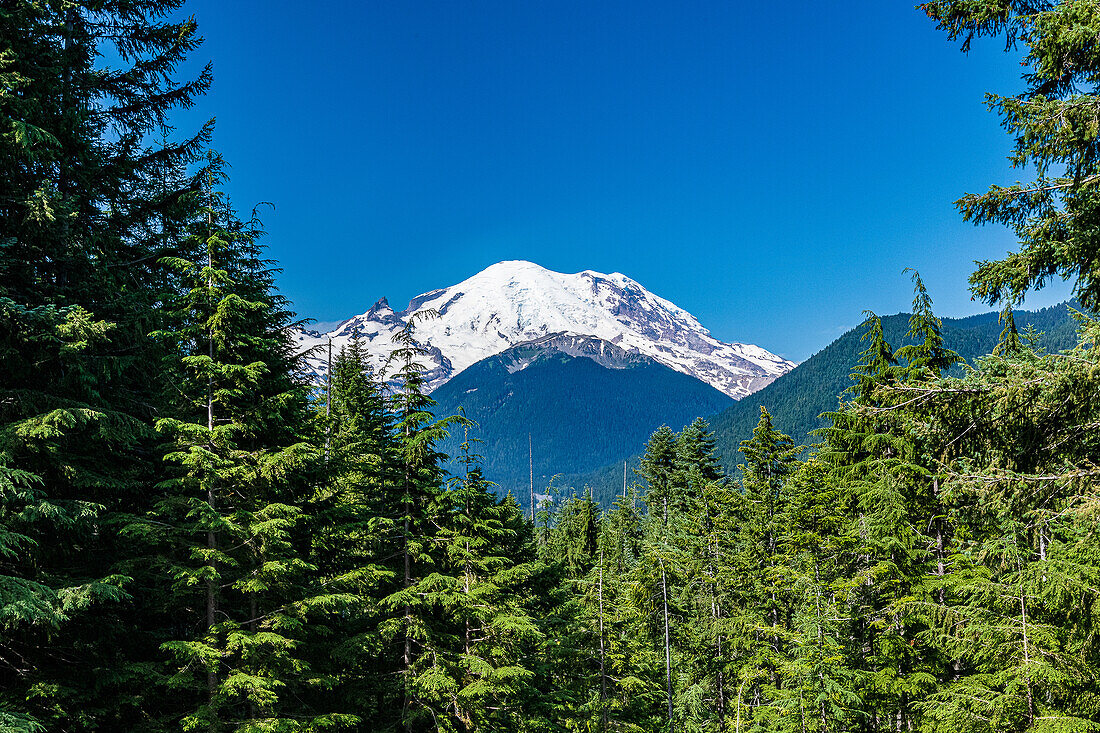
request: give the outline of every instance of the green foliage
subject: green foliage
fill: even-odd
[[[1096,194],[1100,173],[1096,159],[1097,119],[1096,84],[1100,67],[1095,41],[1100,29],[1100,10],[1089,0],[1071,0],[1054,3],[1010,3],[997,0],[938,0],[921,4],[921,9],[966,50],[979,38],[999,35],[1011,46],[1023,46],[1024,92],[1011,96],[988,93],[986,102],[1015,141],[1010,161],[1016,168],[1030,168],[1036,177],[1031,182],[992,186],[985,194],[968,194],[956,203],[964,218],[977,224],[998,223],[1014,229],[1021,247],[1000,260],[981,262],[971,278],[972,291],[985,302],[1017,305],[1031,288],[1040,288],[1054,276],[1072,280],[1075,294],[1085,308],[1100,308],[1100,242],[1093,226],[1100,202]]]
[[[504,491],[511,491],[526,502],[528,483],[528,433],[533,438],[533,469],[536,485],[545,485],[552,475],[563,474],[554,484],[584,492],[586,473],[632,454],[654,429],[667,422],[678,429],[699,416],[712,414],[730,405],[732,399],[700,381],[645,359],[624,369],[608,369],[587,358],[554,354],[543,357],[521,370],[510,374],[499,357],[489,358],[465,370],[433,392],[439,415],[455,414],[461,409],[480,426],[478,432],[487,470]],[[595,498],[606,507],[622,489],[622,462],[606,481],[593,484]],[[442,445],[444,450],[456,455],[460,440],[456,436]]]
[[[162,130],[172,109],[187,105],[209,85],[209,71],[181,83],[176,70],[199,40],[194,23],[170,18],[178,3],[142,0],[130,3],[15,3],[3,7],[0,47],[0,189],[5,199],[0,216],[0,467],[0,708],[3,725],[24,729],[81,729],[95,725],[137,730],[149,723],[142,709],[155,687],[138,688],[149,668],[145,583],[131,564],[140,551],[120,538],[119,528],[146,505],[150,486],[159,479],[154,421],[167,380],[155,370],[161,348],[147,336],[163,322],[159,299],[169,275],[157,260],[176,244],[171,234],[185,216],[189,184],[174,173],[197,160],[210,128],[182,140],[150,145],[149,134]],[[119,55],[113,71],[96,67],[100,55]]]
[[[146,517],[131,524],[130,531],[155,542],[158,569],[171,579],[170,598],[180,605],[200,608],[193,621],[201,623],[201,634],[165,641],[161,648],[179,665],[166,684],[176,692],[184,728],[249,730],[303,717],[287,711],[287,696],[301,686],[308,687],[309,667],[296,653],[302,644],[303,608],[317,605],[308,576],[317,570],[298,549],[305,517],[300,478],[318,457],[308,435],[308,393],[297,377],[302,369],[287,340],[290,317],[272,291],[271,274],[259,257],[257,223],[236,221],[217,194],[207,194],[202,217],[189,228],[191,258],[176,256],[165,261],[178,275],[178,295],[165,297],[170,327],[154,334],[168,344],[163,371],[174,375],[179,389],[172,416],[157,420],[157,428],[167,442],[164,460],[173,467],[159,487],[162,493]]]
[[[867,330],[865,323],[845,334],[775,382],[709,419],[715,430],[718,448],[727,470],[733,469],[737,445],[751,434],[759,415],[759,406],[767,407],[778,428],[800,441],[813,441],[811,433],[828,423],[821,415],[835,409],[840,394],[851,385],[849,375],[860,359],[861,344],[859,336]],[[998,343],[1001,330],[995,312],[961,319],[942,319],[940,331],[945,349],[956,352],[965,363],[973,365],[977,359],[990,353]],[[1040,344],[1046,350],[1055,352],[1072,347],[1076,340],[1073,320],[1070,316],[1071,304],[1052,307],[1033,312],[1017,311],[1014,316],[1019,328],[1032,327],[1042,334]],[[898,348],[898,357],[908,361],[907,347],[916,346],[917,339],[906,336],[912,315],[900,314],[881,318],[885,341]],[[961,366],[954,366],[950,373],[961,374]]]
[[[801,442],[814,443],[813,431],[826,426],[828,420],[822,415],[835,409],[840,395],[851,386],[850,372],[860,361],[861,344],[860,337],[866,330],[865,323],[841,336],[831,344],[767,387],[707,418],[716,435],[716,445],[724,470],[731,472],[736,468],[738,447],[741,441],[750,437],[758,419],[761,405],[767,408],[777,427]],[[967,365],[992,352],[1004,337],[996,312],[959,319],[937,319],[945,351],[939,356],[948,358],[954,350]],[[1013,318],[1022,332],[1032,328],[1040,334],[1039,345],[1051,352],[1072,348],[1076,340],[1075,322],[1070,314],[1074,303],[1033,311],[1014,311]],[[566,486],[590,486],[603,506],[608,506],[622,486],[623,463],[622,459],[599,468],[575,473],[567,471],[556,482]],[[910,349],[934,337],[933,322],[911,324],[914,315],[898,314],[881,318],[885,340],[898,348],[897,356],[904,362],[909,361]],[[625,459],[631,469],[637,468],[640,455],[634,454]],[[957,364],[949,371],[957,375],[962,373],[963,365]],[[908,335],[913,325],[918,327],[917,337]],[[630,450],[622,450],[619,455],[629,455]]]
[[[864,338],[849,334],[761,394],[720,416],[717,436],[703,420],[652,432],[629,486],[615,464],[610,491],[566,491],[529,521],[511,491],[499,497],[481,464],[471,419],[446,415],[425,392],[414,318],[401,333],[386,375],[374,374],[358,340],[336,355],[323,390],[309,386],[289,335],[295,320],[276,291],[255,216],[243,222],[218,192],[221,164],[213,154],[200,163],[207,131],[180,142],[147,143],[210,79],[173,82],[174,70],[199,41],[193,21],[174,22],[177,1],[124,3],[7,3],[0,63],[0,494],[0,731],[640,731],[956,732],[1100,730],[1100,559],[1096,529],[1100,511],[1100,320],[1061,307],[1031,314],[1012,311],[1024,293],[1055,275],[1071,275],[1085,305],[1100,300],[1093,226],[1097,17],[1095,2],[931,1],[924,10],[965,45],[985,34],[1026,45],[1027,94],[991,98],[1038,181],[962,200],[970,219],[1010,223],[1021,237],[1021,251],[978,267],[974,293],[1005,305],[1002,315],[941,322],[916,274],[913,314],[867,319]],[[581,435],[619,430],[594,413],[568,422],[571,451]],[[647,392],[628,393],[629,418],[652,417],[654,385],[641,370]],[[103,44],[114,44],[122,70],[95,68]],[[574,361],[541,365],[575,386]],[[492,448],[521,446],[528,424]],[[810,450],[796,444],[814,427],[823,440]],[[669,388],[667,401],[695,394]],[[557,406],[579,416],[576,399]]]

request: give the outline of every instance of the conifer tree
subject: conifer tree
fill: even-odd
[[[922,413],[932,429],[954,435],[943,457],[943,501],[955,529],[945,582],[945,598],[928,639],[950,663],[950,673],[921,706],[928,730],[1000,730],[1087,729],[1100,723],[1094,678],[1095,650],[1084,640],[1091,632],[1098,564],[1089,528],[1095,503],[1096,443],[1083,425],[1095,422],[1095,378],[1090,373],[1096,358],[1096,322],[1082,318],[1082,343],[1069,355],[1043,355],[1030,348],[988,357],[963,379],[928,387],[925,399],[931,406]]]
[[[523,585],[535,571],[529,556],[504,554],[515,531],[506,525],[515,505],[498,500],[482,475],[478,456],[473,453],[468,435],[459,450],[465,476],[456,477],[448,494],[450,502],[439,536],[446,555],[439,571],[421,584],[450,622],[453,647],[446,649],[439,667],[439,690],[443,692],[442,708],[454,716],[458,730],[518,730],[526,714],[519,704],[529,700],[533,672],[525,666],[543,634],[525,606]]]
[[[141,582],[132,575],[133,546],[119,539],[118,528],[147,503],[148,484],[157,471],[151,421],[158,411],[163,380],[152,368],[160,355],[147,334],[161,323],[157,304],[167,275],[157,258],[179,244],[175,232],[186,220],[188,182],[174,172],[197,160],[211,127],[178,142],[151,143],[151,135],[168,127],[172,110],[191,105],[210,83],[209,69],[190,82],[178,82],[176,69],[200,41],[193,20],[173,21],[179,1],[141,0],[128,3],[14,3],[4,6],[0,58],[0,406],[0,534],[6,538],[1,568],[0,711],[23,728],[80,729],[106,725],[129,730],[144,724],[153,693],[142,689],[150,663],[149,609],[142,606]],[[115,68],[103,68],[99,59],[113,56]]]
[[[560,503],[555,516],[554,528],[545,550],[546,554],[563,563],[567,576],[572,580],[583,579],[595,565],[600,531],[600,509],[593,497],[590,489],[586,489],[582,497],[574,494]]]
[[[315,439],[325,446],[323,463],[309,507],[310,563],[317,568],[315,585],[325,588],[329,604],[311,609],[309,660],[316,674],[324,674],[332,688],[320,691],[310,702],[317,709],[350,711],[362,722],[380,720],[390,712],[384,707],[391,684],[389,667],[378,663],[383,644],[378,628],[383,619],[379,603],[386,587],[393,582],[395,570],[385,562],[392,549],[394,526],[386,501],[395,450],[382,387],[357,336],[338,353],[331,366],[331,377],[323,404],[316,402],[322,434]]]
[[[761,416],[752,438],[740,444],[745,463],[741,465],[741,506],[732,562],[739,576],[735,581],[733,600],[739,633],[733,641],[736,647],[738,692],[734,710],[735,719],[749,720],[762,727],[774,726],[774,708],[769,704],[783,687],[781,668],[789,643],[788,619],[793,601],[785,568],[783,537],[787,520],[786,485],[796,468],[801,447],[796,447],[790,437],[775,429],[768,411],[761,406]]]
[[[1095,694],[1078,671],[1096,658],[1077,643],[1082,607],[1092,604],[1092,593],[1074,584],[1092,575],[1095,564],[1076,537],[1079,501],[1091,506],[1095,493],[1091,406],[1092,374],[1074,372],[1095,357],[1096,331],[1085,318],[1079,346],[1069,355],[1043,356],[1021,340],[1011,313],[1029,291],[1057,276],[1069,278],[1082,305],[1093,310],[1100,304],[1100,254],[1095,231],[1097,164],[1095,155],[1099,10],[1092,2],[1009,3],[939,0],[919,6],[966,51],[983,37],[1000,37],[1008,48],[1023,47],[1024,92],[1013,96],[990,94],[987,100],[1014,141],[1012,165],[1034,171],[1034,180],[965,196],[956,203],[968,221],[1009,225],[1019,239],[1019,248],[1001,260],[981,262],[971,277],[972,292],[987,303],[1001,303],[1004,329],[997,351],[964,380],[928,388],[922,393],[924,425],[944,435],[942,498],[956,530],[940,605],[940,639],[953,671],[923,708],[931,730],[1085,730],[1096,724]]]
[[[881,319],[870,313],[865,340],[870,342],[852,376],[852,400],[828,415],[833,424],[822,431],[827,443],[821,455],[833,465],[831,481],[838,485],[846,517],[846,567],[841,570],[837,593],[853,620],[849,663],[863,689],[862,701],[870,730],[884,730],[892,726],[911,724],[914,687],[927,679],[915,669],[908,610],[916,599],[912,591],[922,575],[926,554],[912,522],[910,497],[906,493],[907,475],[915,451],[909,435],[898,429],[901,420],[893,408],[902,401],[891,389],[905,380],[909,372],[899,364],[882,331]],[[919,350],[912,359],[916,364],[922,361]]]
[[[679,668],[678,716],[685,730],[707,730],[724,725],[728,707],[728,661],[726,588],[727,544],[723,535],[733,529],[734,525],[730,518],[735,503],[733,493],[720,467],[713,436],[706,421],[699,418],[677,435],[675,464],[677,480],[683,487],[682,512],[684,516],[684,531],[680,541],[680,566],[684,581],[679,592],[679,604],[684,610],[685,618],[678,635],[681,657]]]
[[[633,602],[648,618],[647,634],[663,662],[663,684],[665,695],[665,718],[662,728],[671,732],[677,729],[676,701],[677,693],[674,677],[674,666],[680,662],[675,636],[678,632],[677,620],[682,615],[680,591],[685,558],[685,541],[689,503],[686,488],[676,464],[676,434],[666,426],[661,426],[649,439],[641,464],[640,474],[648,486],[643,498],[646,507],[640,557],[634,568]]]
[[[681,495],[676,483],[676,434],[667,426],[662,426],[651,435],[647,443],[641,462],[641,475],[647,483],[645,501],[650,514],[658,514],[662,524],[667,524],[670,511],[675,511],[675,504]]]
[[[553,589],[554,607],[547,615],[549,634],[543,652],[552,669],[549,684],[560,691],[561,717],[571,727],[581,727],[592,722],[591,699],[594,679],[598,676],[599,656],[598,619],[593,618],[588,603],[591,599],[588,594],[590,577],[599,559],[598,546],[601,528],[600,510],[587,488],[582,496],[574,491],[570,496],[558,498],[539,513],[546,523],[545,538],[539,545],[539,557],[545,569],[544,579]]]
[[[1014,229],[1021,247],[1000,260],[979,262],[970,280],[974,295],[989,304],[1004,303],[1008,315],[1031,288],[1039,288],[1056,276],[1071,279],[1076,297],[1087,308],[1100,307],[1100,243],[1093,225],[1099,204],[1095,195],[1100,169],[1095,153],[1098,58],[1096,34],[1100,31],[1100,10],[1091,2],[1076,0],[1057,2],[1005,2],[1001,0],[936,0],[919,5],[929,17],[967,52],[975,41],[985,37],[1002,37],[1008,48],[1022,47],[1025,91],[1014,95],[988,94],[987,102],[1015,143],[1010,159],[1013,166],[1034,171],[1034,181],[992,186],[983,194],[968,194],[956,202],[965,219],[976,224],[999,223]]]
[[[396,345],[387,365],[395,370],[390,377],[393,384],[390,409],[395,421],[394,433],[397,444],[393,489],[387,504],[392,508],[397,546],[396,588],[380,600],[389,617],[381,626],[384,641],[396,645],[397,701],[391,707],[397,709],[399,725],[406,731],[418,730],[439,720],[442,712],[438,707],[438,686],[446,684],[437,653],[444,641],[440,636],[443,632],[427,596],[417,586],[437,570],[443,556],[437,542],[441,516],[447,510],[442,463],[444,456],[437,448],[453,418],[436,419],[430,411],[435,402],[426,394],[422,365],[418,360],[426,351],[415,339],[415,326],[420,319],[435,317],[433,310],[415,314],[393,338]]]
[[[237,222],[217,194],[208,194],[205,220],[194,227],[195,258],[173,257],[165,261],[179,273],[183,294],[169,302],[174,327],[158,335],[172,346],[163,368],[177,378],[181,393],[173,416],[160,419],[156,426],[169,442],[165,460],[176,467],[159,488],[163,491],[146,522],[136,522],[128,532],[159,544],[160,563],[172,583],[172,594],[180,611],[193,604],[201,613],[177,617],[177,624],[196,631],[162,644],[179,667],[167,683],[178,692],[184,729],[239,730],[285,727],[312,718],[294,705],[295,690],[308,687],[307,666],[298,653],[306,611],[325,600],[311,595],[308,574],[315,570],[301,553],[302,487],[299,477],[318,456],[308,437],[307,390],[288,335],[290,316],[273,290],[272,274],[261,257],[256,222]],[[341,721],[342,715],[316,716],[315,723]]]
[[[789,579],[787,585],[794,601],[786,628],[787,650],[780,662],[781,688],[773,691],[770,703],[775,710],[772,726],[778,731],[818,732],[860,730],[865,721],[859,687],[849,658],[851,625],[847,609],[838,597],[837,586],[843,583],[842,570],[846,569],[848,548],[843,532],[847,518],[838,499],[843,495],[843,488],[833,481],[825,464],[813,456],[801,463],[784,484],[785,508],[780,546]]]
[[[914,342],[897,349],[896,358],[906,360],[907,380],[916,380],[940,377],[951,367],[960,361],[959,355],[946,347],[941,331],[942,323],[932,312],[932,301],[919,274],[914,269],[912,277],[914,284],[914,297],[907,335]]]

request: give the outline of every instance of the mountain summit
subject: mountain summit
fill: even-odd
[[[458,284],[416,296],[403,312],[395,312],[383,297],[364,314],[350,318],[328,332],[304,331],[298,337],[302,348],[326,347],[330,337],[336,350],[358,333],[380,369],[393,348],[392,337],[414,312],[434,308],[440,317],[418,322],[415,336],[429,352],[424,359],[429,389],[435,389],[472,364],[520,344],[543,339],[552,334],[587,336],[606,341],[624,352],[645,355],[677,371],[693,376],[736,399],[753,393],[796,365],[755,345],[718,341],[689,312],[654,294],[622,273],[605,274],[589,270],[573,274],[557,273],[527,261],[505,261],[493,265]],[[320,374],[326,366],[320,349],[312,362]]]

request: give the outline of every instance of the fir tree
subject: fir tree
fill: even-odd
[[[1025,90],[1015,96],[988,94],[988,104],[1015,142],[1010,160],[1014,167],[1032,169],[1036,176],[1031,182],[992,186],[986,193],[966,195],[956,203],[965,219],[976,224],[999,223],[1013,228],[1021,247],[1000,260],[980,262],[970,281],[975,296],[991,304],[1004,303],[1008,315],[1030,289],[1041,287],[1054,276],[1073,280],[1075,296],[1087,308],[1100,307],[1100,241],[1092,224],[1100,204],[1094,192],[1100,175],[1095,153],[1098,56],[1096,36],[1100,28],[1100,13],[1093,3],[1085,1],[1007,3],[999,0],[934,0],[919,7],[967,51],[981,37],[1003,37],[1008,47],[1022,46]]]
[[[665,425],[651,435],[641,462],[640,474],[648,486],[644,499],[646,507],[640,557],[634,568],[633,602],[649,619],[647,634],[663,662],[663,684],[665,695],[665,718],[662,728],[672,732],[677,728],[676,702],[677,692],[674,677],[674,666],[680,662],[675,637],[678,632],[677,620],[683,614],[679,604],[683,570],[686,565],[685,544],[690,504],[685,484],[676,464],[677,435]]]
[[[154,369],[160,353],[147,334],[162,324],[158,301],[168,276],[158,257],[173,252],[190,209],[184,166],[197,161],[210,132],[209,125],[183,141],[152,144],[153,134],[168,130],[171,111],[191,105],[211,82],[208,68],[190,82],[178,82],[176,69],[200,41],[193,20],[173,21],[178,1],[144,0],[131,3],[7,4],[1,13],[4,31],[0,44],[0,321],[0,465],[0,533],[8,539],[0,571],[5,642],[0,642],[0,704],[21,727],[137,729],[146,725],[156,693],[144,686],[155,651],[154,608],[144,604],[143,581],[134,575],[134,547],[119,537],[118,528],[148,504],[148,486],[157,474],[155,436],[149,426],[161,405],[162,378]],[[117,68],[103,68],[98,61],[113,54]]]
[[[847,519],[844,534],[846,562],[837,582],[839,600],[853,620],[849,664],[863,689],[862,702],[871,731],[912,724],[914,698],[922,693],[929,680],[925,667],[914,651],[911,638],[919,632],[912,618],[914,605],[921,600],[921,585],[928,556],[925,541],[915,527],[921,526],[920,511],[928,508],[915,502],[911,484],[924,471],[915,461],[919,451],[896,408],[904,402],[904,382],[911,377],[925,378],[933,360],[946,361],[935,339],[935,323],[921,282],[916,279],[917,305],[909,326],[914,333],[924,333],[928,343],[909,350],[910,369],[901,367],[883,335],[880,319],[871,314],[864,339],[870,342],[853,374],[852,400],[828,416],[834,424],[822,431],[827,441],[821,456],[833,465],[830,481],[840,489],[839,498]]]
[[[315,570],[301,554],[302,488],[295,477],[317,457],[308,439],[307,392],[286,331],[291,319],[272,290],[271,273],[260,256],[255,222],[241,223],[224,210],[218,195],[209,195],[205,222],[197,223],[193,236],[200,259],[172,258],[166,262],[179,272],[184,294],[169,302],[175,326],[159,335],[173,346],[163,368],[179,377],[178,417],[162,417],[156,427],[171,442],[164,459],[178,468],[160,485],[163,492],[146,523],[136,523],[129,532],[156,541],[180,611],[193,604],[203,610],[194,618],[181,617],[176,622],[197,632],[162,644],[179,666],[167,684],[180,692],[184,728],[252,730],[301,724],[301,711],[294,709],[292,691],[307,685],[307,667],[298,654],[307,608],[322,601],[308,594],[308,574]],[[317,716],[315,722],[339,720],[340,716]]]
[[[794,471],[784,485],[785,501],[784,528],[779,543],[789,577],[788,586],[794,602],[786,629],[788,646],[778,668],[783,687],[773,692],[771,704],[777,711],[775,730],[820,732],[857,730],[864,720],[856,675],[848,660],[850,624],[847,610],[838,598],[837,585],[843,583],[841,571],[847,567],[847,547],[843,531],[847,519],[838,500],[844,491],[833,482],[825,465],[812,456]]]
[[[432,592],[438,605],[452,624],[454,645],[443,654],[438,672],[448,678],[440,689],[444,692],[443,709],[454,715],[458,729],[468,731],[492,729],[516,730],[525,717],[519,703],[530,699],[528,688],[535,674],[526,667],[528,656],[541,640],[542,633],[524,605],[523,585],[535,571],[529,557],[505,554],[510,536],[516,531],[506,526],[515,505],[499,501],[482,474],[468,436],[461,446],[460,460],[466,475],[456,478],[449,493],[450,506],[439,535],[446,557],[438,574],[425,580],[424,587]]]
[[[1042,355],[1031,349],[989,357],[964,379],[930,387],[926,399],[938,407],[925,411],[934,428],[954,433],[950,451],[943,456],[943,500],[955,528],[945,585],[945,600],[928,638],[951,662],[951,674],[922,706],[930,730],[1040,730],[1047,726],[1085,730],[1100,723],[1100,713],[1093,676],[1084,670],[1095,664],[1094,648],[1083,639],[1090,633],[1098,560],[1089,540],[1097,446],[1082,426],[1095,420],[1095,379],[1087,374],[1096,358],[1096,322],[1083,318],[1081,345],[1069,355]]]
[[[895,356],[908,362],[906,380],[933,378],[941,377],[952,366],[961,360],[959,355],[946,347],[941,331],[942,323],[932,312],[932,301],[918,273],[914,270],[912,276],[915,291],[907,336],[915,342],[899,348]]]
[[[735,503],[733,491],[723,475],[715,449],[713,436],[706,421],[697,419],[677,436],[675,461],[677,482],[683,486],[682,510],[684,531],[680,541],[680,567],[684,582],[679,590],[679,605],[684,609],[685,618],[678,635],[681,656],[677,702],[678,716],[685,730],[708,730],[724,725],[728,710],[728,679],[727,578],[723,572],[729,559],[723,535],[733,529],[734,523],[729,519]]]
[[[449,685],[439,665],[438,652],[445,641],[427,593],[421,593],[420,584],[437,570],[442,558],[437,542],[441,516],[446,510],[446,497],[441,463],[444,456],[436,447],[446,436],[446,427],[453,419],[436,420],[429,410],[434,403],[424,390],[423,365],[417,360],[426,352],[414,337],[415,325],[420,319],[434,317],[434,312],[426,311],[414,315],[393,338],[397,347],[390,355],[389,366],[395,369],[392,375],[393,388],[390,410],[394,415],[397,446],[394,484],[387,504],[391,508],[398,545],[396,570],[399,586],[380,601],[389,616],[381,627],[384,640],[397,644],[398,704],[400,726],[407,731],[419,730],[438,721],[442,713],[439,707],[439,687]]]
[[[790,437],[776,430],[766,409],[761,406],[761,416],[752,438],[740,444],[745,463],[740,466],[742,495],[732,563],[738,575],[733,590],[738,635],[732,642],[735,646],[738,691],[735,718],[750,720],[762,727],[774,726],[774,710],[769,703],[783,687],[780,669],[789,645],[788,622],[792,601],[783,552],[782,540],[787,519],[785,487],[796,467],[801,447],[796,447]]]
[[[328,686],[309,701],[317,709],[350,712],[362,722],[381,720],[386,716],[390,669],[378,662],[383,645],[378,626],[384,618],[378,605],[386,587],[394,581],[395,570],[386,563],[395,529],[386,501],[394,460],[394,444],[381,385],[357,336],[339,352],[331,365],[331,375],[323,404],[316,402],[322,432],[315,440],[325,446],[322,468],[309,506],[310,562],[317,570],[315,585],[326,590],[320,597],[328,601],[310,608],[309,660],[314,673],[323,674]]]

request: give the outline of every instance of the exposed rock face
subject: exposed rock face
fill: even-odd
[[[551,354],[562,354],[575,357],[586,357],[606,368],[613,369],[623,369],[640,364],[656,361],[636,351],[629,352],[610,342],[591,336],[561,332],[518,344],[504,351],[498,356],[510,374],[520,371],[539,359]]]

